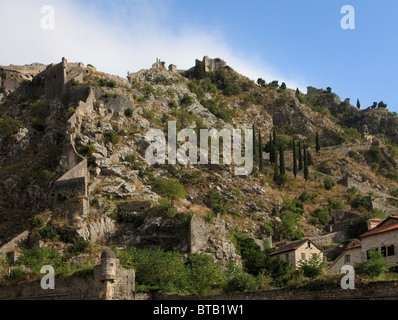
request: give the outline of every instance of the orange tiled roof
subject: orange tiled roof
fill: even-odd
[[[345,248],[345,251],[357,248],[360,248],[361,246],[361,244],[359,244],[349,247]]]
[[[398,223],[394,223],[396,224],[386,225],[380,225],[372,229],[360,236],[360,238],[361,238],[377,234],[382,233],[389,231],[398,229]]]

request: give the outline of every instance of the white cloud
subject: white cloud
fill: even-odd
[[[169,23],[173,18],[167,9],[167,2],[158,2],[155,8],[144,2],[133,1],[118,2],[105,13],[96,7],[79,5],[76,1],[67,3],[59,0],[49,1],[8,0],[2,2],[0,14],[0,27],[3,31],[0,35],[1,50],[0,65],[19,64],[29,64],[33,62],[48,64],[60,61],[63,56],[71,62],[80,62],[93,64],[101,71],[125,77],[128,71],[133,72],[150,67],[157,57],[168,63],[176,64],[179,69],[186,69],[193,66],[196,58],[201,58],[205,55],[222,58],[233,68],[240,73],[254,80],[261,77],[268,81],[274,80],[285,81],[288,87],[298,87],[303,88],[302,81],[282,77],[258,57],[231,48],[225,42],[221,33],[204,27],[181,25],[179,29]],[[45,5],[52,5],[55,10],[55,30],[42,30],[41,23],[43,16],[39,10]]]

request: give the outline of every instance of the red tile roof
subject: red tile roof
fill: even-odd
[[[390,231],[398,229],[398,223],[396,223],[388,225],[383,225],[383,222],[382,224],[370,230],[364,234],[359,237],[361,238],[373,235]]]
[[[345,248],[345,251],[357,248],[360,248],[361,246],[361,244],[359,244],[349,247]]]

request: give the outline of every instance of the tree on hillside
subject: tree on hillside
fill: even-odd
[[[272,135],[270,132],[269,148],[270,154],[269,159],[272,164],[274,160],[274,156],[273,152],[274,152],[273,146],[273,142]]]
[[[281,144],[279,149],[280,165],[280,175],[284,176],[285,174],[286,176],[285,162],[284,158],[284,154],[283,145]]]
[[[283,81],[280,87],[282,90],[286,90],[287,87],[285,83]]]
[[[317,131],[316,133],[316,152],[318,153],[321,149],[319,135]]]
[[[387,105],[382,101],[381,100],[378,104],[378,108],[387,108]]]
[[[192,74],[193,78],[198,79],[196,80],[202,79],[206,77],[205,68],[202,62],[198,60],[196,60],[195,66],[193,71]]]
[[[297,98],[300,94],[299,88],[297,88],[296,91],[296,96]]]
[[[278,157],[278,153],[277,150],[273,150],[275,151],[274,154],[274,174],[273,178],[275,182],[278,181],[279,175]]]
[[[258,78],[257,83],[260,87],[266,87],[267,83],[266,85],[266,81],[261,78]]]
[[[298,144],[299,149],[298,147],[299,158],[298,159],[299,171],[303,170],[303,156],[302,143],[299,139]]]
[[[293,156],[293,173],[296,179],[297,173],[297,164],[296,147],[296,143],[294,137],[293,139],[292,145],[293,147],[293,152],[292,150]]]
[[[303,154],[304,170],[304,179],[307,181],[309,177],[309,170],[308,157],[308,153],[307,148],[304,144],[303,149]]]
[[[361,105],[359,99],[357,99],[357,108],[360,109]]]
[[[157,177],[154,181],[152,185],[153,189],[153,191],[163,196],[169,200],[173,203],[173,201],[182,199],[186,196],[186,192],[183,185],[177,180],[172,178],[170,179],[165,178],[161,177]]]

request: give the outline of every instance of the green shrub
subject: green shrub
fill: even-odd
[[[369,212],[368,212],[357,218],[351,219],[349,225],[348,233],[350,238],[360,238],[358,237],[368,231],[368,228],[367,223],[369,219],[374,218],[379,218],[383,219],[386,217],[385,213],[379,210],[373,210]]]
[[[356,263],[354,264],[355,272],[355,273],[359,275],[366,276],[374,278],[379,276],[384,273],[388,271],[389,267],[389,265],[384,259],[381,253],[377,250],[372,250],[368,253],[369,255],[369,260],[364,262]]]
[[[57,200],[60,201],[65,201],[75,197],[74,193],[72,192],[66,191],[62,191],[57,194]]]
[[[89,143],[87,145],[83,146],[80,147],[79,152],[80,154],[84,156],[88,156],[96,152],[96,148],[93,144]]]
[[[10,273],[10,280],[15,282],[19,282],[27,280],[28,276],[28,273],[21,268],[14,268],[16,269],[12,269]]]
[[[191,97],[187,94],[186,93],[180,101],[180,105],[184,107],[187,107],[193,104],[193,100],[192,97]]]
[[[169,202],[163,199],[162,198],[159,202],[153,209],[156,214],[165,215],[163,216],[173,217],[177,215],[178,214],[178,210]]]
[[[269,257],[269,251],[262,251],[258,244],[251,238],[238,233],[234,231],[232,231],[233,240],[236,241],[236,246],[240,255],[242,256],[243,267],[245,271],[255,276],[259,275],[262,271],[270,274],[275,281],[284,276],[290,268],[290,264],[277,258],[275,259]]]
[[[56,273],[64,264],[62,258],[59,253],[49,248],[45,247],[37,247],[33,249],[24,249],[21,256],[19,258],[19,263],[24,266],[30,268],[33,274],[39,275],[41,268],[45,265],[50,265],[55,268]]]
[[[259,285],[257,279],[251,275],[247,274],[239,274],[237,275],[236,275],[226,283],[224,290],[227,293],[241,292],[250,293],[255,291],[258,290]]]
[[[186,192],[184,186],[177,180],[173,178],[169,179],[161,177],[157,177],[153,182],[152,185],[153,191],[165,197],[172,202],[175,200],[179,200],[185,197],[186,196]]]
[[[328,177],[327,176],[324,180],[324,186],[326,190],[331,190],[336,186],[336,182],[330,178]]]
[[[324,260],[320,254],[312,254],[311,258],[307,260],[300,260],[299,263],[299,268],[303,271],[303,275],[306,277],[311,278],[315,278],[323,274],[324,272],[325,263]]]
[[[213,258],[210,256],[202,254],[193,254],[188,257],[186,264],[189,269],[189,277],[191,284],[192,291],[196,294],[203,295],[207,293],[211,288],[216,287],[221,287],[223,279],[221,267],[219,264],[213,262]]]
[[[284,236],[288,239],[293,241],[296,240],[301,240],[305,235],[302,231],[296,228],[298,226],[298,222],[301,218],[301,216],[297,213],[296,213],[289,211],[285,211],[281,216],[281,220],[282,222],[281,227],[281,231]]]
[[[131,108],[127,108],[124,112],[124,115],[127,117],[132,117],[133,113],[133,110]]]
[[[121,266],[127,268],[134,268],[136,276],[136,285],[148,287],[163,292],[186,294],[193,291],[190,285],[189,273],[182,254],[174,251],[166,252],[162,250],[155,251],[148,249],[141,249],[133,247],[129,249],[118,253],[118,257],[120,261]]]
[[[205,94],[204,90],[200,87],[198,85],[195,81],[191,81],[193,82],[188,83],[188,87],[190,91],[196,95],[199,100],[203,98],[204,98]]]
[[[149,84],[147,84],[149,83],[145,84],[141,90],[141,91],[147,99],[151,94],[154,95],[155,95],[155,91],[153,87]]]
[[[157,76],[154,80],[154,83],[159,84],[165,85],[165,86],[173,84],[172,83],[172,81],[164,76],[165,75],[161,75]]]
[[[312,201],[316,198],[316,194],[309,192],[305,190],[299,197],[298,199],[302,202],[305,203],[312,203]]]
[[[73,254],[76,255],[78,255],[82,253],[88,252],[90,248],[90,241],[82,238],[77,239],[73,238],[75,239],[72,239],[72,246],[69,251]]]
[[[103,133],[104,138],[109,142],[110,142],[114,145],[118,144],[119,140],[119,137],[117,133],[113,130],[108,130]]]
[[[331,221],[333,215],[332,214],[331,210],[328,208],[320,208],[316,210],[315,211],[312,215],[312,217],[316,218],[316,221],[320,224],[318,225],[324,226],[328,225]]]
[[[223,94],[226,96],[238,95],[242,93],[242,88],[237,84],[233,83],[229,83],[223,90]]]
[[[0,118],[0,138],[9,138],[16,134],[21,126],[22,126],[20,122],[19,121],[9,117],[3,117],[5,118]]]
[[[394,189],[392,192],[391,190],[391,195],[395,197],[398,197],[398,188]]]
[[[228,211],[225,207],[228,201],[227,200],[223,195],[216,190],[215,189],[211,189],[208,193],[207,200],[207,204],[210,209],[216,214],[218,214],[223,215],[228,213]]]
[[[111,88],[115,88],[116,86],[116,81],[112,79],[99,78],[98,82],[100,86],[105,86]]]
[[[38,230],[36,230],[36,234],[40,239],[47,240],[51,240],[55,238],[58,235],[56,230],[52,227],[50,226],[46,226]]]
[[[40,227],[44,224],[44,220],[43,218],[39,216],[35,216],[30,219],[29,220],[30,225],[33,227]]]
[[[169,100],[168,106],[172,109],[178,109],[178,104],[175,100],[171,100],[170,102]]]
[[[371,206],[371,201],[369,197],[365,197],[359,194],[352,200],[351,205],[352,207],[359,210],[361,209],[365,210],[369,210],[369,209]]]
[[[34,118],[31,120],[31,124],[34,129],[41,132],[45,131],[46,127],[45,120],[42,118]]]
[[[132,213],[127,210],[123,208],[117,208],[116,211],[116,219],[118,222],[119,223],[128,223],[132,222]]]

